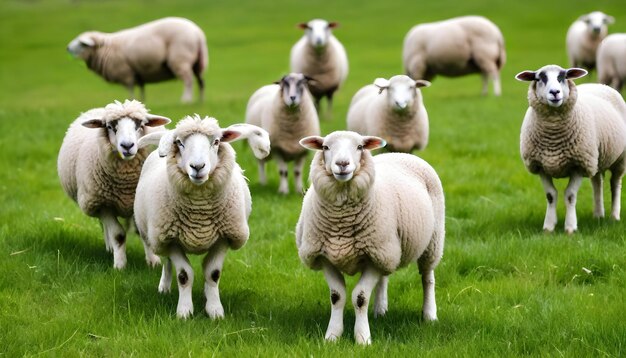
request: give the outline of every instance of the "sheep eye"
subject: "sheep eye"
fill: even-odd
[[[107,127],[107,129],[113,132],[114,133],[116,133],[117,129],[116,131],[116,127],[111,124],[108,124]]]
[[[220,140],[219,139],[215,139],[213,144],[214,146],[218,146],[220,144]]]
[[[175,142],[177,146],[182,147],[180,148],[184,148],[184,145],[180,139],[177,139]]]
[[[329,147],[325,145],[323,145],[322,148],[323,151],[329,150]]]
[[[359,150],[363,150],[363,145],[358,145],[357,148]]]

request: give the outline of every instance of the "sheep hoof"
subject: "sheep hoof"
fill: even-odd
[[[146,256],[146,261],[148,266],[152,268],[154,268],[162,264],[161,263],[160,257],[159,257],[155,255],[149,255],[151,256]]]
[[[371,336],[368,335],[367,337],[361,334],[355,334],[355,338],[356,342],[357,343],[361,345],[371,345],[372,341],[371,340]]]
[[[426,322],[434,322],[438,321],[438,319],[436,313],[433,313],[423,312],[422,315],[423,320]]]
[[[339,340],[340,336],[338,336],[332,333],[327,333],[325,337],[325,340],[328,342],[337,342]]]
[[[177,317],[181,319],[186,319],[190,317],[193,313],[193,306],[189,305],[182,304],[181,306],[180,303],[177,309]]]
[[[209,317],[213,320],[219,319],[223,319],[224,317],[224,310],[222,305],[221,304],[215,305],[210,305],[206,304],[205,310]]]
[[[385,315],[387,311],[387,307],[381,305],[380,307],[376,306],[374,310],[374,318],[382,317],[385,316]]]
[[[577,230],[576,228],[566,228],[565,231],[565,233],[569,235],[573,235]]]
[[[114,269],[121,270],[125,268],[126,264],[126,260],[125,258],[121,259],[122,258],[115,260],[114,261],[114,266],[113,264]]]
[[[166,294],[170,292],[171,290],[171,286],[163,283],[160,283],[158,288],[158,292],[162,294]]]

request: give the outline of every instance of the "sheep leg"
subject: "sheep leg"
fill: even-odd
[[[259,175],[259,181],[261,185],[266,185],[267,181],[265,166],[266,162],[265,160],[260,160],[258,161]]]
[[[224,318],[224,310],[220,300],[219,291],[219,281],[221,274],[224,260],[228,249],[228,244],[224,241],[219,241],[212,247],[203,260],[203,268],[205,279],[204,293],[207,300],[205,310],[211,319],[217,319]]]
[[[424,321],[437,321],[437,309],[435,295],[435,278],[433,269],[424,270],[420,269],[422,279],[423,295],[423,309],[422,314]]]
[[[159,284],[158,289],[158,293],[168,293],[171,291],[172,273],[172,263],[170,258],[166,257],[162,267],[162,273]]]
[[[305,159],[305,157],[300,157],[302,158],[297,159],[294,165],[294,171],[295,189],[297,193],[303,193],[303,182],[302,175]]]
[[[388,279],[389,275],[384,275],[386,276],[382,276],[376,287],[376,291],[374,301],[374,316],[375,318],[384,316],[386,314],[388,307],[388,298],[387,293]]]
[[[592,187],[593,191],[594,203],[594,218],[603,218],[605,214],[604,210],[603,195],[603,173],[599,171],[596,175],[591,178]]]
[[[482,82],[482,86],[481,95],[485,96],[488,94],[488,90],[489,76],[488,74],[483,72],[484,73],[481,73]]]
[[[544,174],[540,174],[540,178],[543,185],[546,196],[547,202],[547,207],[544,221],[543,230],[547,232],[553,232],[557,222],[556,201],[557,203],[558,194],[551,177]]]
[[[181,102],[188,103],[192,102],[193,98],[193,86],[194,76],[192,68],[188,65],[179,65],[172,68],[172,72],[179,78],[183,81],[184,86],[183,93],[181,98]]]
[[[576,205],[577,193],[582,182],[583,177],[579,174],[575,173],[570,176],[570,179],[565,191],[566,216],[565,221],[565,232],[568,234],[573,234],[577,229]]]
[[[155,267],[162,263],[161,262],[160,258],[157,256],[149,245],[147,241],[142,239],[141,241],[142,241],[144,248],[145,258],[147,263],[149,267]]]
[[[176,271],[177,276],[179,296],[177,308],[177,316],[180,318],[185,319],[193,314],[192,291],[194,275],[193,270],[184,252],[177,246],[170,247],[169,256]]]
[[[331,310],[331,315],[325,337],[326,341],[335,341],[341,337],[344,328],[343,321],[343,312],[347,297],[344,277],[341,272],[329,263],[325,263],[322,268],[330,290]]]
[[[139,90],[139,97],[141,102],[145,102],[145,84],[142,82],[138,84]]]
[[[124,229],[117,219],[117,216],[108,210],[104,210],[99,214],[99,218],[102,224],[104,231],[104,237],[107,250],[113,250],[114,268],[119,269],[123,269],[127,262],[125,249],[126,245],[126,235]]]
[[[282,194],[288,194],[289,192],[288,177],[288,166],[286,162],[282,157],[278,156],[277,161],[279,169],[280,181],[278,192]]]
[[[360,344],[367,345],[371,344],[371,337],[368,319],[368,308],[371,292],[380,280],[382,275],[374,267],[369,266],[366,267],[352,293],[352,302],[355,309],[355,318],[354,334],[356,342]]]
[[[500,74],[497,72],[496,72],[491,75],[491,79],[493,83],[494,95],[497,96],[501,96],[501,87]]]
[[[612,206],[611,217],[616,220],[620,221],[621,201],[621,194],[622,178],[623,172],[621,173],[612,172],[611,177]]]

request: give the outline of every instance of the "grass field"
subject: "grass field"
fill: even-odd
[[[625,223],[593,219],[590,181],[585,180],[578,199],[579,232],[572,236],[563,235],[564,205],[560,202],[558,232],[547,236],[541,231],[546,200],[538,178],[527,173],[519,157],[519,130],[526,106],[527,85],[512,79],[517,72],[551,63],[566,65],[564,42],[567,27],[579,15],[599,8],[617,19],[610,32],[626,32],[626,8],[621,1],[452,1],[253,1],[72,1],[0,0],[0,303],[0,355],[9,356],[236,356],[390,356],[427,354],[437,356],[621,356],[626,354],[626,258]],[[322,133],[345,128],[347,105],[357,89],[377,78],[401,73],[401,41],[411,25],[466,14],[482,14],[497,22],[505,36],[508,59],[503,71],[503,97],[481,97],[479,75],[455,79],[438,78],[422,93],[430,116],[431,135],[429,147],[419,154],[433,165],[442,179],[447,201],[447,238],[444,258],[436,272],[439,323],[421,323],[421,286],[416,267],[405,268],[390,278],[388,316],[371,320],[373,346],[365,348],[356,346],[353,339],[354,314],[350,304],[346,305],[345,334],[336,345],[322,341],[330,313],[327,287],[322,275],[301,265],[293,239],[302,196],[278,197],[276,165],[270,165],[269,187],[258,186],[256,164],[250,150],[238,145],[239,162],[247,171],[253,198],[250,241],[243,249],[228,254],[220,286],[227,319],[213,323],[203,312],[204,303],[199,256],[191,259],[197,274],[193,294],[196,314],[185,322],[175,318],[177,292],[162,297],[156,290],[161,271],[147,268],[137,235],[129,237],[127,270],[113,271],[111,254],[106,254],[98,221],[85,216],[62,191],[56,173],[57,152],[67,126],[82,111],[127,97],[123,87],[106,83],[64,52],[68,42],[84,30],[113,31],[169,15],[189,17],[206,31],[210,54],[207,95],[204,104],[180,105],[181,82],[147,85],[147,105],[152,111],[177,120],[193,112],[217,117],[223,125],[243,121],[246,101],[256,88],[275,80],[288,71],[288,51],[301,34],[294,24],[316,17],[338,20],[342,26],[334,32],[347,48],[351,70],[347,83],[336,96],[334,117],[322,119]],[[349,278],[347,287],[353,287],[357,279]]]

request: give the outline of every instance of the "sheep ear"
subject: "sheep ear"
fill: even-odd
[[[160,157],[166,157],[169,152],[171,151],[172,147],[174,144],[174,131],[167,131],[160,139],[158,146],[158,153]]]
[[[91,37],[87,36],[82,36],[77,40],[83,45],[89,47],[94,47],[96,44],[95,40]]]
[[[567,71],[566,76],[567,79],[575,79],[580,78],[586,75],[587,75],[588,72],[586,70],[579,68],[571,68],[566,70]]]
[[[242,134],[242,133],[236,130],[228,129],[224,130],[223,129],[221,140],[221,142],[229,142],[234,141],[238,139],[242,139],[244,138],[240,138]]]
[[[101,128],[105,127],[105,122],[101,119],[92,119],[82,122],[82,124],[84,127],[91,128]]]
[[[310,136],[303,138],[299,141],[300,145],[304,147],[305,148],[312,150],[322,150],[324,138],[319,136]]]
[[[521,81],[535,81],[536,79],[536,72],[534,71],[524,71],[519,73],[514,77],[518,80]]]
[[[379,88],[379,94],[383,92],[383,90],[384,90],[388,88],[390,84],[389,80],[382,78],[376,78],[376,79],[373,84],[377,87]]]
[[[160,141],[160,139],[168,132],[164,131],[157,131],[159,132],[155,132],[147,134],[141,137],[137,142],[137,144],[138,148],[142,148],[147,146],[150,145],[159,145]]]
[[[607,15],[606,15],[605,19],[605,23],[608,24],[614,24],[615,22],[615,20],[613,16]]]
[[[309,28],[308,24],[306,23],[300,23],[296,26],[299,28],[303,30],[305,30]]]
[[[415,82],[416,88],[429,87],[431,86],[431,83],[429,81],[423,80],[416,80]]]
[[[283,81],[284,80],[286,76],[283,76],[281,79],[273,82],[275,84],[282,85]]]
[[[148,121],[145,126],[154,127],[161,126],[169,124],[172,121],[168,118],[163,116],[148,114],[147,117]]]
[[[328,25],[329,28],[332,29],[338,28],[340,24],[337,22],[330,22]]]
[[[580,21],[587,21],[589,17],[588,18],[588,14],[584,14],[586,15],[582,15],[577,19]]]
[[[363,139],[363,148],[369,150],[373,150],[381,148],[385,146],[386,146],[386,141],[383,139],[379,137],[371,136],[364,136]]]

